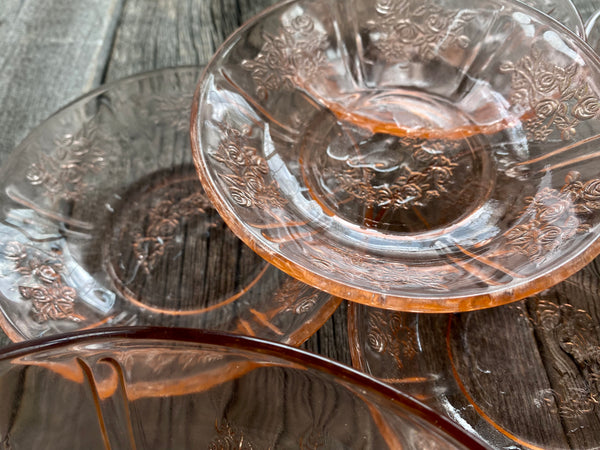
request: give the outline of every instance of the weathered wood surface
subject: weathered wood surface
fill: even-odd
[[[169,66],[206,63],[221,42],[246,20],[276,1],[272,0],[76,0],[0,0],[0,164],[25,136],[48,115],[78,96],[103,82],[144,71]],[[317,334],[305,344],[306,348],[346,363],[350,363],[346,335],[346,309],[344,304]],[[576,0],[584,20],[600,5],[600,1]],[[2,334],[0,345],[8,344],[8,339]],[[598,310],[588,311],[596,318],[600,317]]]
[[[42,2],[35,0],[1,0],[0,5],[0,163],[19,142],[39,123],[69,101],[99,84],[110,52],[110,42],[120,15],[121,0],[55,0]]]

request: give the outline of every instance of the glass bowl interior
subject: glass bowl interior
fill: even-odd
[[[1,443],[10,448],[179,448],[303,448],[408,448],[472,449],[485,448],[450,422],[406,395],[344,366],[286,346],[250,338],[185,329],[151,329],[138,328],[88,331],[18,346],[0,352],[0,397],[3,405],[0,421]]]
[[[549,17],[518,2],[490,0],[476,3],[457,0],[423,3],[410,0],[349,1],[345,2],[298,0],[278,4],[244,25],[216,53],[199,84],[193,106],[192,141],[195,161],[206,192],[233,231],[262,256],[293,276],[336,295],[366,304],[409,311],[448,312],[483,308],[516,300],[558,282],[589,262],[600,250],[597,239],[600,192],[597,157],[600,68],[597,57],[587,44]]]
[[[194,88],[203,68],[180,67],[141,74],[106,85],[71,103],[38,126],[17,148],[0,170],[0,324],[14,342],[58,333],[103,326],[150,325],[213,329],[253,335],[299,346],[327,320],[341,301],[302,283],[271,266],[240,241],[226,226],[205,195],[193,166],[189,137],[189,113]]]

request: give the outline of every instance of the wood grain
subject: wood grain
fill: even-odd
[[[138,72],[176,65],[205,64],[224,39],[228,36],[241,24],[261,10],[276,2],[269,0],[238,2],[230,0],[212,1],[176,0],[172,1],[162,0],[155,2],[149,7],[147,0],[128,0],[123,10],[106,73],[106,82]],[[347,343],[345,308],[341,308],[305,345],[308,350],[319,353],[345,363],[351,364]]]
[[[21,141],[32,128],[58,109],[79,95],[97,85],[100,80],[110,48],[111,37],[120,13],[120,0],[57,0],[41,2],[34,0],[2,0],[0,7],[0,164],[17,143]]]
[[[40,122],[66,103],[101,83],[144,71],[170,66],[205,64],[217,48],[238,26],[263,9],[273,4],[276,0],[76,0],[0,0],[0,164],[5,160],[12,149]],[[527,322],[515,322],[511,308],[506,315],[500,310],[472,315],[468,326],[476,327],[478,320],[482,330],[492,321],[497,324],[493,336],[500,342],[508,342],[514,350],[513,358],[528,358],[537,378],[522,381],[545,383],[567,405],[569,392],[587,384],[591,402],[598,398],[596,359],[562,348],[555,331],[545,332],[539,326],[533,334],[525,324],[535,320],[537,309],[530,302],[525,312]],[[543,300],[557,305],[562,315],[572,309],[584,311],[591,324],[585,338],[600,345],[600,308],[597,299],[600,288],[600,264],[597,260],[576,276],[547,293]],[[350,365],[347,339],[346,306],[345,302],[332,317],[303,347]],[[547,427],[568,445],[575,447],[584,447],[593,442],[589,432],[600,426],[600,407],[591,412],[580,411],[577,422],[571,417],[561,417],[559,421],[547,420]],[[600,0],[574,0],[585,21],[600,5]],[[507,418],[518,425],[526,411],[514,404]],[[485,376],[476,380],[483,392],[487,389]],[[9,339],[0,332],[0,347],[10,344]],[[567,433],[581,423],[586,427],[577,433]],[[463,361],[468,367],[473,361]],[[488,387],[498,389],[500,384]]]

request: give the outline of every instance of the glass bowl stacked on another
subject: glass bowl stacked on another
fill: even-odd
[[[320,328],[342,301],[295,280],[261,259],[230,232],[206,197],[193,167],[189,138],[189,112],[193,92],[202,68],[181,67],[145,73],[110,83],[72,102],[37,127],[15,150],[0,172],[0,326],[14,342],[53,334],[98,327],[147,325],[212,329],[246,334],[298,346]]]
[[[353,362],[358,368],[416,396],[495,448],[596,448],[600,440],[598,421],[599,378],[597,293],[599,288],[597,262],[587,265],[599,254],[600,184],[600,59],[585,41],[551,18],[519,2],[497,0],[421,2],[407,0],[349,1],[344,2],[299,0],[280,3],[246,24],[219,49],[197,88],[192,118],[192,142],[196,166],[208,195],[232,231],[266,259],[292,276],[350,301],[349,333]],[[581,21],[572,29],[583,38]]]
[[[231,36],[208,65],[196,92],[192,121],[192,142],[196,165],[208,195],[232,230],[261,256],[291,275],[342,298],[382,308],[421,312],[451,312],[487,308],[523,298],[563,280],[591,261],[600,249],[597,238],[600,198],[597,158],[600,66],[597,55],[580,39],[547,16],[519,2],[487,1],[476,3],[451,0],[425,4],[404,0],[330,2],[302,0],[284,2],[264,12]]]

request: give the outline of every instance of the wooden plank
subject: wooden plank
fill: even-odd
[[[119,26],[108,66],[106,80],[111,80],[135,73],[169,66],[206,64],[216,49],[239,25],[257,12],[274,3],[274,0],[260,0],[239,4],[234,0],[213,1],[203,0],[158,0],[152,3],[145,0],[128,0],[125,6]]]
[[[0,90],[0,164],[14,147],[38,124],[63,105],[98,84],[110,47],[111,39],[120,10],[122,0],[57,0],[41,2],[34,0],[2,0],[0,11]]]
[[[3,0],[0,13],[0,95],[0,164],[15,145],[38,123],[65,103],[104,80],[110,80],[145,70],[174,65],[206,63],[219,44],[243,22],[275,2],[274,0],[156,0],[130,0],[126,2],[113,47],[112,38],[122,5],[123,0],[54,0],[43,2],[32,0]],[[345,309],[341,308],[319,333],[306,344],[306,348],[348,362],[345,326]],[[600,1],[574,0],[584,19],[600,6]],[[6,338],[0,337],[0,346],[7,342]],[[108,58],[106,76],[102,75]]]

